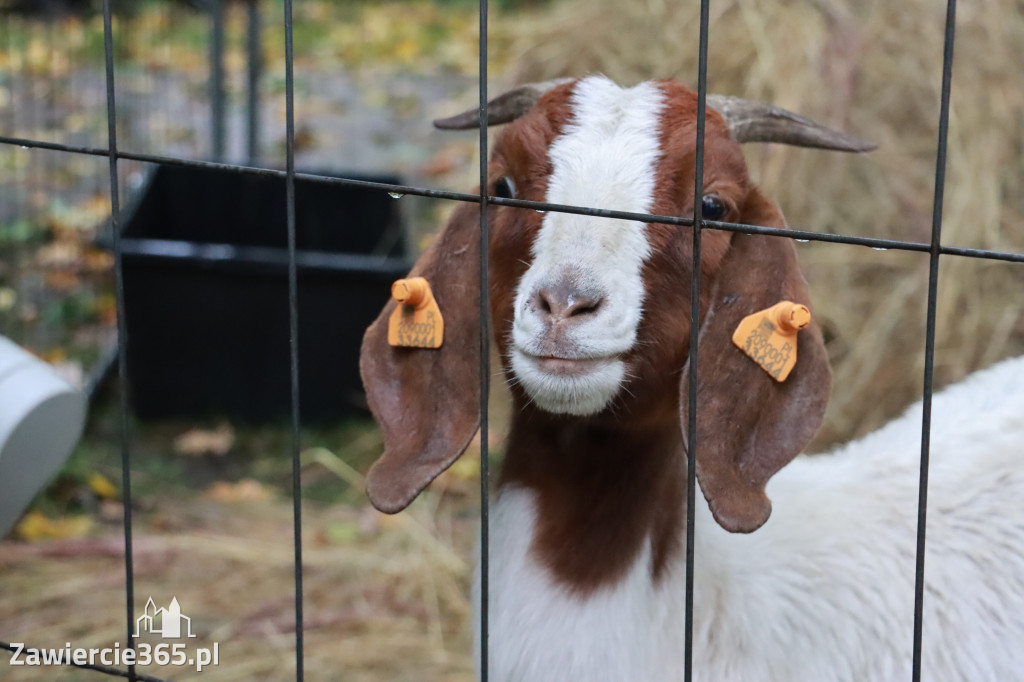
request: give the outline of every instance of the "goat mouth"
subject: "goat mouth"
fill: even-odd
[[[577,376],[590,373],[600,365],[607,361],[611,358],[598,358],[578,359],[549,356],[536,356],[532,358],[538,369],[552,375],[563,376]]]
[[[518,354],[541,372],[552,376],[569,378],[585,376],[618,359],[615,355],[595,357],[571,357],[551,355],[536,355],[519,350]]]
[[[594,357],[567,357],[563,355],[539,355],[526,352],[520,348],[514,348],[510,358],[513,376],[535,405],[551,413],[582,416],[595,414],[603,410],[619,391],[625,375],[625,364],[617,354]]]

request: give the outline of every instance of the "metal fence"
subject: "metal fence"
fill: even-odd
[[[487,115],[488,0],[479,0],[479,28],[480,194],[459,193],[421,187],[297,173],[295,169],[294,49],[293,41],[292,0],[284,0],[286,135],[285,170],[123,151],[118,146],[118,104],[116,100],[113,33],[110,0],[104,0],[105,99],[109,144],[103,148],[1,136],[0,144],[107,159],[112,209],[119,345],[124,350],[131,342],[124,318],[124,289],[118,228],[121,218],[119,162],[136,161],[284,178],[287,190],[287,218],[290,339],[292,492],[294,503],[295,655],[297,680],[304,679],[303,629],[302,514],[300,503],[300,440],[298,326],[296,273],[295,208],[295,178],[312,182],[354,186],[377,191],[474,203],[480,206],[481,247],[478,266],[482,292],[488,291],[488,239],[487,208],[490,204],[671,225],[693,231],[693,275],[691,285],[691,319],[698,319],[702,230],[708,229],[914,252],[929,253],[929,269],[916,560],[913,662],[913,680],[920,681],[922,617],[924,590],[927,501],[938,272],[944,255],[1024,263],[1024,254],[945,246],[941,240],[951,82],[955,37],[956,1],[948,0],[930,242],[917,242],[870,238],[704,220],[701,214],[709,10],[709,0],[702,0],[699,49],[695,214],[694,218],[639,214],[487,196]],[[481,320],[479,384],[481,447],[481,532],[482,564],[480,637],[483,643],[479,665],[483,679],[487,679],[488,537],[488,395],[490,382],[488,304],[482,295],[479,310]],[[132,445],[126,391],[120,393],[124,511],[126,628],[129,642],[135,625],[130,466]],[[687,505],[685,680],[692,679],[694,519],[694,505]],[[688,499],[695,499],[696,408],[689,411],[688,446]],[[134,665],[124,669],[87,665],[83,667],[134,680],[158,680],[136,672]],[[690,367],[696,367],[699,325],[691,325]],[[689,405],[697,406],[697,371],[690,374]],[[118,365],[122,379],[127,375],[124,351]],[[13,651],[12,645],[0,641],[0,647]]]

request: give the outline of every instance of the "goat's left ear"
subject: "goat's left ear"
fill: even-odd
[[[831,375],[821,332],[814,321],[797,335],[797,363],[786,381],[779,384],[733,343],[731,337],[743,318],[785,299],[810,306],[807,286],[798,267],[794,246],[789,238],[736,233],[712,285],[710,305],[701,324],[699,341],[696,475],[716,521],[730,532],[751,532],[761,526],[771,513],[771,503],[764,491],[768,480],[804,448],[821,423],[830,393]],[[754,189],[742,211],[741,223],[785,228],[784,217],[772,201]],[[689,363],[681,381],[681,420],[684,436],[688,428]]]

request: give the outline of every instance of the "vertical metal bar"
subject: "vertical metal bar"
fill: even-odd
[[[120,389],[123,525],[125,545],[126,607],[126,620],[127,642],[132,642],[135,622],[134,613],[134,583],[131,480],[130,465],[130,430],[128,416],[128,377],[127,360],[129,341],[126,322],[123,265],[120,237],[120,219],[115,81],[113,50],[113,33],[110,0],[103,0],[104,41],[108,130],[109,170],[111,209],[112,239],[114,254],[115,291],[117,312],[118,366]],[[128,665],[129,680],[135,680],[135,665]]]
[[[921,673],[925,556],[926,544],[928,477],[929,469],[931,412],[932,402],[938,276],[946,166],[950,100],[955,34],[956,0],[948,0],[946,15],[939,128],[937,148],[929,270],[922,419],[921,449],[918,506],[916,560],[912,681],[921,682]]]
[[[291,397],[293,526],[294,544],[296,671],[296,681],[301,682],[304,678],[304,651],[301,482],[301,443],[300,420],[298,310],[298,293],[296,259],[295,168],[295,150],[294,57],[292,11],[292,0],[284,0],[285,61],[286,77],[286,202],[287,206],[290,360]]]
[[[29,19],[22,19],[17,22],[24,38],[25,42],[22,52],[20,69],[22,81],[23,98],[26,104],[20,117],[16,115],[16,126],[26,130],[26,135],[35,136],[35,118],[34,111],[36,103],[34,87],[35,83],[28,57],[33,23]],[[33,224],[39,224],[39,219],[36,209],[32,201],[32,193],[34,173],[34,156],[28,152],[24,168],[18,168],[18,183],[23,189],[21,202],[23,207],[23,214],[29,217]]]
[[[22,109],[15,104],[24,99],[18,91],[28,80],[24,78],[19,78],[14,69],[14,57],[19,51],[15,38],[18,34],[24,36],[24,31],[17,30],[20,23],[16,16],[13,15],[0,22],[3,33],[7,59],[12,68],[8,71],[9,83],[9,95],[4,113],[2,125],[6,135],[20,136],[18,111]],[[21,158],[30,153],[23,149],[13,148],[8,150],[10,154],[11,172],[5,178],[5,183],[9,186],[14,208],[13,217],[19,220],[26,218],[29,210],[24,189],[24,175],[22,171]],[[13,335],[16,329],[19,334],[24,331],[24,322],[20,321],[20,316],[13,316],[15,327],[6,329],[4,333]]]
[[[480,466],[481,519],[480,542],[481,561],[480,604],[480,682],[487,682],[489,675],[489,439],[489,425],[488,420],[490,375],[489,348],[489,308],[488,303],[489,279],[488,256],[489,232],[488,215],[488,129],[487,116],[488,0],[479,0],[479,124],[480,160],[479,172],[480,190],[480,239],[479,264],[480,292],[479,296],[480,342]]]
[[[702,0],[700,18],[698,81],[698,97],[694,189],[694,213],[691,285],[691,327],[690,331],[688,403],[687,446],[687,501],[685,612],[684,650],[684,682],[691,682],[693,674],[693,604],[694,582],[694,552],[696,488],[695,463],[697,449],[698,345],[700,322],[700,298],[702,214],[707,66],[709,8],[709,0]]]
[[[258,166],[260,153],[260,79],[262,68],[261,27],[261,17],[259,0],[249,0],[247,15],[247,30],[248,74],[247,93],[248,97],[247,114],[247,153],[249,166]]]
[[[21,194],[17,189],[19,185],[18,155],[22,150],[11,148],[0,152],[0,162],[7,161],[3,157],[9,154],[11,172],[4,176],[0,191],[6,194],[9,190],[13,207],[12,218],[19,219],[23,216],[19,198]],[[16,125],[15,104],[18,100],[15,91],[16,81],[12,68],[7,73],[8,96],[6,104],[0,107],[0,130],[4,135],[13,136],[18,134]],[[14,17],[6,17],[0,23],[0,56],[4,56],[6,62],[13,65],[13,57],[15,53],[12,37],[13,32],[11,26],[14,21]],[[4,333],[13,334],[14,329],[7,329]]]
[[[60,17],[55,17],[47,23],[47,38],[49,53],[49,59],[47,63],[47,90],[44,98],[39,98],[43,104],[41,129],[49,133],[47,137],[54,141],[63,141],[62,129],[55,125],[51,125],[50,121],[59,106],[57,99],[57,92],[66,92],[57,84],[59,78],[54,71],[58,53],[56,46],[58,32],[55,27]],[[43,152],[41,159],[41,171],[37,191],[45,192],[50,184],[55,181],[56,160],[59,155],[53,152]],[[47,343],[53,342],[53,338],[47,339]]]
[[[0,129],[7,135],[16,135],[15,114],[15,103],[17,99],[15,92],[15,82],[13,67],[7,71],[8,96],[6,104],[0,108]],[[5,54],[5,61],[13,66],[13,56],[15,52],[12,37],[13,32],[11,26],[14,22],[14,17],[5,17],[5,21],[0,21],[0,44]]]
[[[210,0],[211,28],[210,55],[211,141],[211,150],[212,158],[217,161],[223,160],[225,155],[225,141],[226,119],[224,54],[225,38],[225,13],[223,0]]]

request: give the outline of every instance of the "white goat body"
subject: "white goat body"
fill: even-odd
[[[686,492],[692,231],[678,226],[490,204],[490,284],[488,295],[497,346],[515,405],[491,526],[489,671],[492,682],[668,682],[682,679]],[[740,321],[783,300],[811,305],[791,239],[709,229],[701,234],[696,474],[703,496],[696,500],[694,679],[718,682],[885,682],[910,678],[920,426],[919,409],[831,455],[798,458],[822,419],[832,382],[823,335],[814,321],[796,336],[797,364],[786,382],[776,382],[730,341]],[[750,181],[738,142],[771,140],[851,151],[869,147],[789,113],[727,98],[708,99],[702,197],[694,198],[697,95],[684,85],[665,80],[624,89],[598,76],[495,99],[492,123],[512,121],[494,143],[488,194],[657,215],[693,216],[698,201],[705,218],[779,229],[787,226],[779,208]],[[1024,514],[1017,512],[1024,486],[1024,360],[1011,360],[935,397],[924,622],[925,680],[979,682],[1024,679]],[[478,428],[480,230],[476,205],[462,205],[410,274],[427,278],[445,319],[444,343],[438,351],[390,347],[386,340],[392,301],[365,335],[361,363],[368,401],[383,430],[386,450],[368,475],[369,498],[382,511],[398,512],[464,451]],[[446,128],[476,124],[475,111],[440,122]]]
[[[715,523],[703,500],[696,501],[693,680],[715,682],[893,682],[911,679],[918,474],[920,465],[921,407],[919,403],[885,427],[830,454],[798,457],[772,479],[768,489],[774,504],[772,517],[752,534],[730,534]],[[1024,357],[997,364],[933,396],[923,638],[923,679],[935,682],[1004,682],[1024,677],[1024,426]],[[582,599],[552,580],[530,551],[535,514],[529,490],[503,489],[491,512],[490,670],[492,681],[672,682],[682,680],[685,556],[677,555],[667,576],[658,585],[651,581],[649,550],[639,556],[625,579]]]

